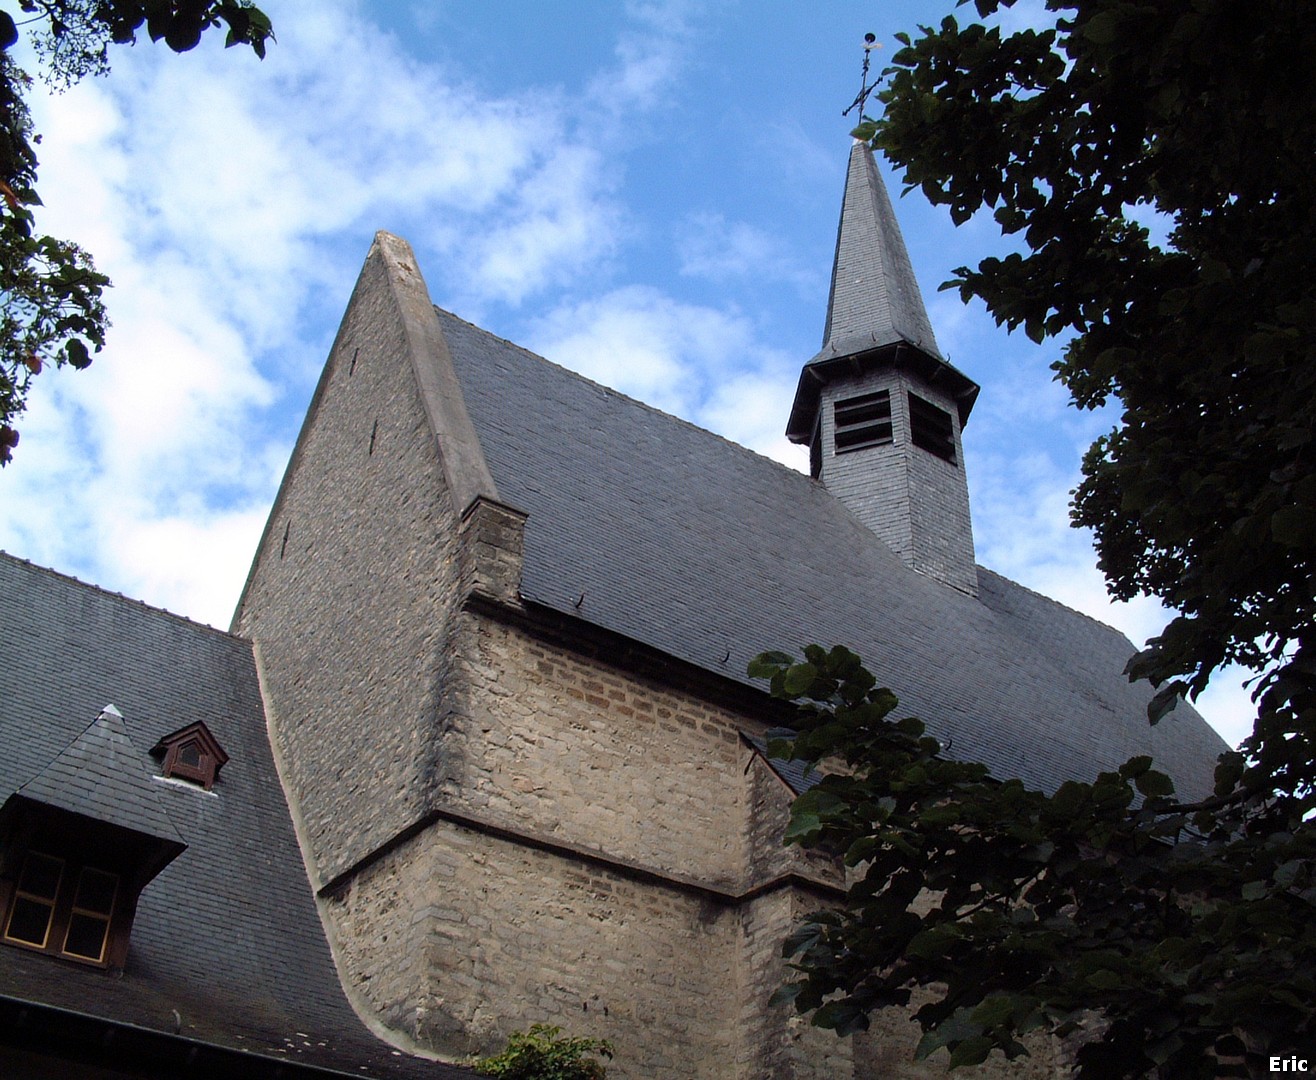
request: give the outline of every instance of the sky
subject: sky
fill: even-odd
[[[374,233],[383,228],[410,241],[436,304],[572,369],[804,471],[808,456],[782,434],[800,368],[820,346],[852,118],[841,116],[859,89],[863,34],[877,34],[876,70],[898,45],[893,34],[942,19],[953,0],[774,2],[739,0],[516,3],[499,0],[261,0],[278,36],[264,61],[211,40],[183,57],[146,42],[112,52],[113,72],[56,95],[36,86],[31,102],[41,153],[42,228],[85,246],[112,280],[109,344],[86,372],[46,372],[36,380],[13,463],[0,471],[0,549],[204,623],[226,628],[318,375]],[[1089,537],[1068,527],[1068,504],[1085,447],[1117,417],[1076,411],[1049,372],[1059,346],[1035,346],[938,287],[957,268],[1003,250],[990,218],[957,227],[883,166],[942,354],[984,388],[963,435],[978,562],[1145,641],[1167,618],[1153,600],[1109,601]],[[1232,744],[1248,732],[1250,704],[1235,675],[1207,691],[1198,707]],[[1040,19],[1040,0],[1020,0],[1010,20]]]

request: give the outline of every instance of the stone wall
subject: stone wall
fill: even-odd
[[[799,1080],[941,1075],[941,1066],[907,1065],[917,1035],[904,1017],[881,1017],[875,1034],[842,1041],[767,1001],[785,974],[780,944],[802,915],[839,894],[839,868],[780,844],[791,794],[740,734],[764,734],[765,723],[689,686],[675,665],[643,677],[615,662],[606,641],[521,607],[518,589],[523,515],[498,501],[476,445],[463,442],[460,401],[444,395],[441,340],[425,340],[428,299],[405,252],[385,246],[367,261],[261,544],[234,626],[255,641],[271,729],[342,977],[361,1011],[400,1039],[453,1057],[495,1050],[511,1032],[541,1020],[617,1043],[613,1078]]]
[[[424,813],[432,783],[431,754],[448,711],[448,615],[458,599],[457,526],[436,445],[410,367],[407,336],[385,261],[371,253],[354,293],[270,518],[234,623],[235,631],[255,640],[268,716],[284,760],[295,765],[293,794],[303,813],[302,835],[318,878],[325,882],[393,837]]]
[[[354,878],[325,905],[338,932],[341,955],[357,981],[357,988],[387,1022],[450,1057],[498,1049],[510,1031],[538,1022],[556,1023],[572,1034],[614,1039],[619,1057],[609,1076],[678,1079],[727,1077],[735,1030],[735,950],[738,922],[735,909],[696,894],[442,820]],[[403,951],[413,956],[421,985],[397,965]],[[380,928],[400,924],[401,935],[385,943]],[[394,904],[405,895],[409,913],[400,920]]]
[[[536,639],[503,622],[466,614],[458,661],[467,709],[445,738],[442,806],[477,816],[481,821],[669,875],[672,879],[728,890],[738,889],[745,873],[741,823],[747,810],[742,773],[748,752],[738,733],[746,722],[735,714]]]
[[[467,610],[460,614],[454,677],[463,707],[443,734],[438,797],[423,829],[384,850],[334,886],[322,900],[343,975],[367,1009],[401,1034],[450,1057],[495,1049],[511,1031],[542,1021],[617,1042],[618,1058],[610,1077],[835,1077],[836,1040],[829,1033],[805,1032],[828,1049],[807,1069],[797,1062],[800,1035],[786,1008],[765,1006],[781,978],[780,944],[800,906],[798,880],[810,877],[840,882],[835,868],[780,848],[790,792],[740,736],[755,720],[561,647],[508,622]]]

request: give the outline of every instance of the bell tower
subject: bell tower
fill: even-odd
[[[838,233],[822,350],[803,367],[787,428],[790,440],[811,446],[811,473],[912,568],[972,595],[978,591],[961,434],[980,387],[948,363],[939,352],[886,188],[868,145],[857,139],[851,151]]]

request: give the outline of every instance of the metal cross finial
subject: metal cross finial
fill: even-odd
[[[841,115],[846,116],[858,107],[861,120],[865,118],[864,113],[867,99],[876,88],[876,82],[869,84],[868,77],[872,50],[882,47],[872,32],[864,35],[864,55],[861,78],[861,89],[852,103]]]

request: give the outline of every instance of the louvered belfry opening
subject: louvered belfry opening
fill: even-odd
[[[956,457],[954,425],[951,414],[911,391],[908,398],[911,438],[914,445],[934,454],[947,462],[956,463]]]
[[[838,401],[835,405],[835,452],[840,453],[893,442],[890,393],[882,390]]]

